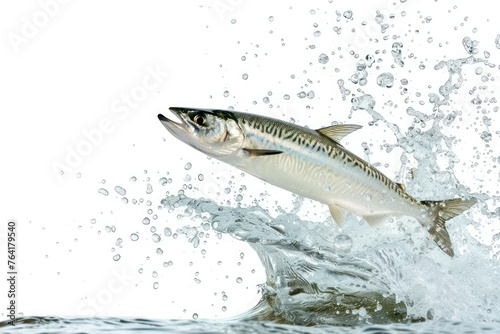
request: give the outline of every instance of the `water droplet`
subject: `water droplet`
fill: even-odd
[[[338,252],[347,253],[351,251],[353,245],[353,241],[352,240],[349,236],[341,234],[337,236],[334,240],[334,247]]]
[[[132,182],[136,182],[137,180],[138,179],[134,176],[130,177],[129,181]]]
[[[105,196],[108,196],[109,192],[105,189],[104,188],[100,188],[98,191],[99,193]]]
[[[321,32],[319,31],[315,31],[313,35],[316,37],[319,37],[321,34]]]
[[[152,236],[152,238],[153,242],[157,243],[161,241],[161,239],[160,235],[159,235],[155,233]]]
[[[300,92],[296,95],[300,98],[305,98],[306,97],[306,93],[303,91]]]
[[[237,283],[242,283],[243,281],[244,280],[240,277],[239,276],[236,280]]]
[[[151,194],[153,191],[152,185],[148,183],[147,185],[146,192],[147,194]]]
[[[321,64],[325,64],[328,63],[329,59],[328,55],[324,54],[326,53],[321,53],[318,59],[318,60]]]
[[[376,80],[377,84],[381,87],[390,88],[394,85],[394,77],[391,73],[385,72],[386,73],[382,73],[378,76]]]
[[[124,196],[126,195],[126,190],[123,188],[119,186],[115,186],[114,189],[119,195]]]
[[[143,218],[142,222],[145,226],[146,225],[150,224],[150,219],[148,217],[144,217],[146,218]]]
[[[121,202],[125,204],[129,203],[128,202],[128,198],[124,197],[122,197]]]
[[[184,169],[186,170],[190,170],[192,168],[192,164],[189,162],[185,164]]]
[[[118,254],[117,254],[113,256],[113,260],[116,261],[120,260],[121,256]]]
[[[343,16],[347,19],[352,19],[353,15],[353,12],[350,10],[346,10],[343,14]]]
[[[163,177],[159,179],[158,183],[163,186],[165,186],[168,182],[167,178]]]
[[[237,22],[236,19],[232,19],[231,22],[233,24],[235,24]]]
[[[170,228],[169,227],[165,227],[164,230],[164,232],[165,236],[169,237],[172,236],[172,232]]]
[[[153,287],[154,289],[158,289],[159,287],[159,283],[158,282],[154,282]]]
[[[248,74],[246,73],[245,72],[242,76],[243,81],[244,80],[247,80],[248,78]]]
[[[193,317],[194,320],[198,319],[198,314],[197,313],[193,313],[192,317]]]
[[[478,46],[478,42],[474,40],[473,40],[469,37],[465,36],[467,37],[464,37],[462,42],[465,49],[469,54],[477,54],[479,51],[477,47]]]
[[[156,253],[156,254],[161,255],[163,254],[163,250],[161,248],[157,248]]]
[[[229,90],[228,92],[227,90],[223,92],[223,96],[226,97],[228,97],[230,93],[229,94]]]
[[[136,233],[132,233],[130,236],[131,240],[133,241],[137,241],[139,239],[139,235]]]
[[[91,224],[95,224],[96,223],[96,219],[92,218],[91,220]]]
[[[290,99],[290,95],[286,94],[282,97],[286,100],[289,100]]]
[[[269,16],[268,20],[271,22],[275,21],[274,20],[274,17],[273,16]]]

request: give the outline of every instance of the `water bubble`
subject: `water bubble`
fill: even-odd
[[[96,219],[92,218],[91,220],[91,224],[95,224],[96,223]]]
[[[204,175],[203,174],[199,174],[198,176],[198,180],[201,181],[205,180],[204,179]]]
[[[225,306],[224,307],[223,305],[222,310],[224,313],[227,309],[227,307]]]
[[[237,22],[236,19],[232,19],[231,22],[233,24],[235,24]]]
[[[269,16],[268,20],[271,22],[275,21],[274,20],[274,17],[273,16]]]
[[[154,282],[153,284],[153,288],[156,289],[160,288],[159,287],[159,283],[158,282]]]
[[[290,99],[290,95],[286,94],[282,97],[286,100],[289,100]]]
[[[136,233],[132,233],[130,236],[131,240],[133,241],[137,241],[139,239],[139,235]]]
[[[351,251],[353,245],[353,241],[352,240],[349,236],[341,234],[337,236],[334,240],[334,248],[339,252],[343,253],[347,253]]]
[[[143,218],[142,222],[145,226],[146,225],[150,224],[150,219],[148,217],[144,217],[146,218]]]
[[[105,196],[108,196],[109,192],[105,189],[104,188],[100,188],[98,191],[99,193]]]
[[[248,78],[248,74],[246,73],[245,72],[242,76],[243,81],[244,80],[247,80]]]
[[[312,34],[316,37],[318,37],[322,34],[321,33],[320,31],[316,31]]]
[[[198,319],[198,314],[197,313],[193,313],[192,317],[193,317],[194,320]]]
[[[230,96],[228,95],[230,94],[228,90],[227,90],[223,92],[223,96],[226,97]]]
[[[376,80],[377,84],[381,87],[390,88],[394,85],[394,77],[391,73],[385,72],[386,73],[382,73],[378,76]]]
[[[163,186],[165,186],[168,182],[167,178],[163,177],[159,179],[158,183]]]
[[[346,10],[343,14],[343,16],[347,19],[352,19],[353,13],[351,10]]]
[[[138,179],[134,176],[130,177],[129,181],[132,182],[136,182],[137,180]]]
[[[128,198],[124,197],[122,197],[121,202],[125,204],[129,203],[128,202]]]
[[[119,186],[115,186],[114,189],[119,195],[124,196],[126,195],[126,190],[123,188]]]
[[[324,53],[320,54],[320,55],[318,59],[319,63],[324,64],[328,63],[329,59],[328,55],[327,55]]]
[[[163,250],[161,248],[157,248],[156,253],[156,254],[161,255],[163,254]]]
[[[316,96],[315,95],[314,91],[309,91],[306,96],[307,96],[308,99],[312,99]]]
[[[238,283],[242,283],[243,281],[244,280],[240,277],[237,277],[236,282]]]
[[[119,254],[117,254],[113,256],[113,260],[115,261],[119,261],[121,257]]]
[[[147,194],[151,194],[153,191],[152,185],[148,183],[147,185],[146,192]]]
[[[169,237],[172,236],[172,232],[170,228],[169,227],[165,227],[164,230],[164,232],[165,236]]]

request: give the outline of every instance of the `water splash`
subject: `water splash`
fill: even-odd
[[[367,50],[368,55],[364,59],[354,52],[348,52],[356,61],[356,70],[337,79],[336,98],[352,102],[349,117],[368,115],[368,126],[385,130],[392,136],[380,146],[385,153],[399,152],[401,165],[398,177],[404,182],[409,193],[423,199],[474,196],[482,201],[472,213],[455,218],[448,226],[458,256],[452,260],[438,250],[423,228],[412,219],[395,220],[387,226],[373,229],[357,217],[349,215],[346,229],[340,231],[331,219],[321,220],[298,199],[293,210],[278,210],[274,215],[260,204],[240,204],[248,194],[244,190],[237,194],[234,185],[225,186],[217,195],[235,196],[231,203],[221,203],[184,192],[196,181],[205,182],[205,177],[184,177],[182,189],[173,188],[172,179],[162,175],[158,183],[170,192],[161,201],[162,214],[158,219],[165,222],[182,221],[187,224],[179,228],[166,227],[156,232],[147,216],[141,223],[147,225],[149,242],[153,243],[157,255],[162,244],[179,236],[198,250],[212,230],[220,238],[225,234],[250,244],[257,253],[266,271],[266,282],[260,285],[261,303],[239,318],[305,325],[320,324],[348,325],[442,319],[480,321],[500,321],[500,300],[498,263],[500,255],[500,234],[494,234],[491,240],[482,240],[477,230],[493,221],[498,221],[500,214],[500,196],[496,193],[485,193],[462,183],[457,175],[457,166],[462,165],[472,169],[484,161],[493,162],[490,174],[497,173],[500,156],[490,145],[499,137],[492,114],[498,113],[493,71],[496,67],[489,52],[484,51],[484,58],[480,58],[480,43],[468,37],[456,40],[464,57],[456,56],[438,59],[435,63],[417,58],[406,39],[397,35],[384,35],[379,40],[388,41],[387,50]],[[459,160],[457,146],[463,133],[472,134],[482,140],[489,153],[481,159],[477,149],[472,162]],[[428,100],[424,101],[419,90],[414,96],[421,100],[416,102],[410,97],[413,75],[418,72],[431,75],[437,73],[445,76],[428,84]],[[324,97],[307,87],[314,82],[309,78],[295,96],[284,93],[283,100],[307,101]],[[309,63],[327,71],[329,65],[342,58],[333,52],[323,53],[313,52]],[[406,105],[402,112],[393,102],[381,102],[380,87],[385,87],[384,92],[400,92]],[[334,32],[339,35],[349,30],[340,27],[342,21],[355,22],[352,13],[337,11]],[[387,21],[394,18],[378,12],[374,18],[383,35],[391,28]],[[465,88],[471,68],[481,82],[467,92]],[[315,27],[310,33],[319,39],[325,36]],[[362,147],[367,155],[372,154],[369,146],[364,140]],[[464,121],[465,117],[477,117],[472,126]],[[439,39],[425,36],[427,42],[437,44]],[[396,90],[394,76],[400,80],[401,87]],[[261,100],[268,107],[271,94]],[[192,163],[185,163],[184,170],[191,171]],[[145,192],[150,196],[152,188],[149,182]],[[428,16],[421,22],[427,24],[433,20]],[[377,77],[371,88],[368,78]],[[172,267],[171,261],[163,261],[163,266]],[[127,234],[128,238],[137,241],[135,234]],[[229,99],[230,91],[224,90],[223,96]],[[470,104],[474,111],[467,111],[464,105]],[[499,35],[495,40],[496,47],[500,48]],[[275,200],[261,196],[263,202]],[[306,218],[297,212],[301,210],[306,212]],[[147,214],[154,220],[152,210]]]

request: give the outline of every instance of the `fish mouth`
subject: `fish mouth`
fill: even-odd
[[[171,134],[180,139],[185,140],[188,135],[192,132],[192,127],[187,123],[185,119],[182,115],[186,113],[187,109],[183,108],[172,107],[168,109],[181,121],[177,122],[171,119],[166,117],[162,114],[158,114],[158,118],[162,124]]]

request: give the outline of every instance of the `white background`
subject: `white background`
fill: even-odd
[[[390,41],[376,45],[367,43],[371,31],[363,31],[362,20],[373,24],[376,9],[396,14],[396,20],[406,21],[399,14],[404,10],[412,14],[404,31],[389,31],[388,35],[399,34],[410,43],[419,60],[407,63],[407,78],[422,91],[423,101],[430,81],[434,91],[446,80],[446,73],[418,72],[419,61],[434,67],[433,59],[467,57],[460,42],[466,34],[485,42],[487,50],[496,51],[493,41],[498,31],[491,30],[487,15],[492,12],[487,1],[476,1],[470,7],[450,1],[409,1],[405,4],[380,1],[335,2],[263,1],[95,1],[42,1],[2,2],[0,6],[1,37],[0,88],[0,221],[4,227],[9,218],[16,220],[18,229],[18,310],[26,315],[106,315],[174,318],[191,318],[194,312],[205,318],[230,316],[247,310],[259,300],[256,284],[264,282],[262,268],[249,246],[226,237],[217,243],[213,234],[204,257],[182,237],[175,241],[169,239],[162,244],[166,259],[174,261],[174,266],[165,269],[155,257],[156,248],[147,232],[135,245],[129,238],[130,233],[145,229],[141,222],[147,207],[131,204],[132,198],[150,200],[155,211],[167,190],[176,193],[183,183],[186,162],[192,163],[191,177],[203,173],[215,188],[220,187],[215,176],[235,177],[234,183],[247,185],[257,198],[260,190],[275,191],[252,178],[239,179],[240,173],[213,162],[169,136],[157,119],[158,112],[168,115],[168,106],[230,108],[292,119],[312,127],[328,126],[333,121],[367,124],[369,117],[358,114],[349,121],[350,100],[342,101],[336,81],[351,77],[356,60],[349,56],[348,49],[363,55],[377,49],[386,50],[386,69],[390,70]],[[485,176],[483,169],[461,179],[475,192],[497,188],[499,175]],[[369,138],[352,139],[353,151],[361,152],[360,142],[366,141],[376,146],[385,140],[394,140],[387,131],[375,130]],[[355,19],[352,24],[342,19],[343,35],[333,33],[336,11],[353,10]],[[390,167],[384,171],[394,178],[400,167],[398,156],[377,152],[374,161],[390,161]],[[392,92],[375,86],[373,73],[370,93],[376,97],[380,108]],[[0,270],[5,271],[5,227],[1,228]],[[113,189],[117,184],[127,188],[129,204],[120,203],[121,197]],[[422,27],[418,41],[414,30],[426,16],[433,16],[432,24]],[[406,122],[403,107],[389,116],[394,123]],[[466,162],[473,151],[473,142],[456,153]],[[337,51],[325,67],[317,62],[320,53],[330,54]],[[157,181],[167,173],[175,182],[163,189]],[[1,314],[5,315],[5,280],[0,286]],[[297,92],[315,90],[315,99],[298,99]],[[482,129],[480,121],[468,129],[475,140]],[[215,191],[207,190],[207,181],[198,187],[206,190],[202,195],[216,199]],[[492,155],[499,138],[496,134],[492,146],[480,152]],[[168,221],[159,221],[155,224],[161,234]],[[147,176],[154,189],[152,194],[146,195]],[[118,237],[124,239],[123,250],[114,245]],[[117,232],[105,233],[105,226],[116,226]],[[435,40],[429,49],[425,40],[431,35]],[[96,191],[105,187],[110,194],[106,197]],[[134,185],[128,181],[132,175],[139,179]],[[133,97],[128,108],[125,101],[126,95]],[[161,73],[155,82],[150,71]],[[315,38],[313,32],[322,31],[322,38]],[[194,283],[194,277],[202,277],[202,284]],[[118,261],[112,261],[117,252],[123,257]],[[222,301],[222,290],[228,295],[228,301]],[[464,166],[456,175],[469,173]],[[481,116],[470,116],[472,125]],[[262,100],[269,96],[272,108]],[[471,32],[474,27],[480,28],[476,36]],[[152,271],[157,271],[160,277],[152,278]],[[159,282],[160,288],[153,289],[153,282]],[[416,106],[420,99],[412,95]],[[244,283],[235,283],[240,275]],[[281,206],[291,205],[285,199]],[[491,161],[483,156],[478,161]],[[317,44],[316,50],[307,46]]]

